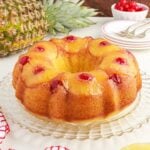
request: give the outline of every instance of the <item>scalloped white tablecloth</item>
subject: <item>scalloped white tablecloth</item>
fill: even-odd
[[[0,143],[0,149],[3,150],[13,149],[18,150],[43,150],[47,147],[49,147],[53,145],[61,145],[66,147],[71,150],[120,150],[120,148],[128,144],[133,143],[140,143],[138,142],[150,143],[150,123],[144,125],[140,128],[130,133],[126,133],[121,136],[112,137],[108,139],[90,140],[79,141],[77,140],[55,139],[51,137],[42,137],[39,135],[35,134],[33,139],[31,140],[28,135],[32,134],[27,131],[15,126],[10,124],[10,128],[12,127],[11,131],[1,145]],[[100,26],[105,22],[110,21],[114,18],[104,17],[106,18],[94,17],[96,18],[92,18],[96,23],[96,24],[84,29],[75,30],[70,33],[71,34],[79,36],[86,36],[101,37]],[[20,53],[18,53],[18,54],[4,58],[0,58],[0,82],[8,73],[12,72],[13,67]],[[136,57],[139,63],[140,69],[145,72],[150,74],[150,50],[147,50],[143,51],[132,51]],[[42,142],[42,138],[46,138],[45,139],[44,145]],[[58,35],[61,36],[63,35]]]

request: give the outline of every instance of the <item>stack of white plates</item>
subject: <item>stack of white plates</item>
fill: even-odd
[[[101,27],[101,31],[105,39],[109,40],[110,41],[114,44],[116,44],[120,46],[129,50],[150,50],[150,34],[145,36],[144,38],[130,38],[121,36],[117,33],[121,33],[120,32],[125,30],[126,29],[130,26],[138,22],[133,21],[121,20],[116,20],[118,21],[114,21],[106,23]]]

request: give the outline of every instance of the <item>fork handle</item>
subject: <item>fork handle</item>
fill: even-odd
[[[148,34],[150,32],[150,28],[149,28],[145,30],[145,34]]]
[[[146,22],[139,22],[137,23],[136,23],[132,25],[127,28],[127,32],[131,32],[135,30],[137,28],[142,26],[146,24]]]
[[[150,22],[146,23],[146,24],[136,28],[134,31],[134,33],[135,33],[141,30],[147,30],[148,27],[150,27]]]

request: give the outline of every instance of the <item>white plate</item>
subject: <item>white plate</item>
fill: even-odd
[[[128,111],[122,115],[109,121],[103,122],[96,122],[88,124],[81,124],[63,123],[58,123],[50,121],[45,121],[38,118],[32,115],[28,112],[22,107],[20,105],[16,99],[14,95],[14,91],[12,87],[11,80],[11,75],[9,75],[4,79],[0,85],[0,91],[3,91],[1,95],[0,96],[1,97],[0,102],[2,109],[9,121],[12,121],[14,125],[16,124],[28,130],[32,133],[36,133],[40,134],[44,136],[51,136],[56,138],[75,139],[81,140],[86,139],[92,139],[109,138],[113,136],[120,136],[127,132],[130,132],[137,128],[139,128],[144,122],[150,118],[150,100],[149,102],[150,96],[149,90],[150,88],[150,76],[143,74],[143,87],[141,92],[140,99],[141,100],[137,99],[138,105],[137,104],[131,107],[130,109],[130,113],[128,109]]]
[[[140,46],[142,47],[138,46],[134,46],[121,44],[113,41],[114,40],[108,39],[105,35],[104,37],[105,39],[109,41],[113,44],[117,45],[123,48],[130,50],[150,50],[150,46]]]
[[[131,43],[120,42],[120,41],[113,39],[106,35],[103,35],[105,38],[111,41],[120,45],[122,45],[130,47],[134,47],[137,48],[135,47],[140,48],[138,47],[142,48],[146,48],[144,47],[149,48],[150,47],[150,43],[141,44]]]
[[[107,35],[111,38],[118,40],[118,41],[136,43],[141,43],[150,42],[150,37],[148,36],[147,36],[144,38],[138,39],[140,38],[135,39],[131,39],[124,37],[122,37],[116,34],[116,33],[120,33],[119,32],[124,30],[131,25],[136,23],[135,21],[119,20],[115,21],[109,22],[103,25],[102,28],[102,32],[106,35]]]

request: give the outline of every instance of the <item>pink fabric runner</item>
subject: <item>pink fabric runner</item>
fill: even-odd
[[[67,148],[66,147],[58,146],[57,146],[51,146],[44,149],[45,150],[71,150]]]
[[[0,145],[6,137],[6,136],[10,131],[10,129],[5,117],[3,113],[0,111]],[[49,146],[51,147],[47,147],[43,150],[71,150],[67,148],[62,146]],[[13,149],[8,149],[11,150],[15,150]]]
[[[1,144],[3,140],[4,140],[6,136],[10,131],[9,125],[8,124],[5,118],[5,117],[1,111],[0,112],[0,144]]]

